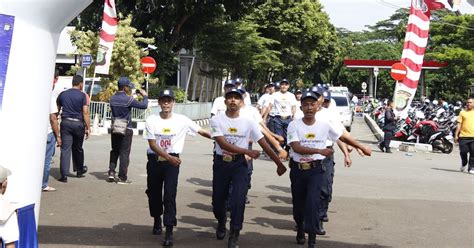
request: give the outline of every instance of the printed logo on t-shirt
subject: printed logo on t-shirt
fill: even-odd
[[[169,134],[171,131],[171,129],[169,128],[163,128],[162,131],[164,134]]]
[[[305,138],[308,139],[315,139],[316,137],[314,133],[307,133],[306,135],[305,133]]]
[[[229,133],[233,134],[237,133],[238,129],[233,127],[231,127],[228,129]]]

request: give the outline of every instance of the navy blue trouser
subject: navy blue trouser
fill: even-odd
[[[133,135],[133,129],[126,129],[125,135],[117,134],[111,134],[111,142],[112,150],[110,151],[109,170],[109,174],[111,173],[115,174],[115,171],[117,164],[118,159],[120,158],[120,163],[118,177],[122,180],[127,180],[128,168],[130,159],[129,158],[132,143]]]
[[[164,226],[176,226],[177,222],[176,215],[176,200],[178,180],[179,171],[179,167],[173,166],[167,161],[158,161],[156,154],[148,154],[147,173],[147,188],[146,193],[148,197],[150,215],[155,218],[163,216],[163,222]],[[163,185],[164,187],[164,195],[163,192]]]
[[[292,118],[281,119],[283,118],[280,118],[282,117],[276,116],[272,119],[274,119],[274,129],[275,129],[274,133],[283,137],[284,138],[284,142],[282,146],[283,147],[288,151],[289,150],[289,146],[287,144],[287,129],[289,124],[292,120]]]
[[[72,121],[67,119],[61,120],[60,129],[60,133],[62,142],[61,146],[60,163],[60,172],[62,177],[67,177],[70,169],[71,154],[72,152],[73,169],[80,172],[84,169],[84,156],[83,143],[85,135],[85,124],[81,121]]]
[[[334,178],[335,168],[334,158],[334,156],[326,157],[322,162],[322,165],[325,169],[324,173],[324,177],[321,186],[321,202],[319,210],[320,217],[321,219],[325,217],[327,217],[328,208],[330,203],[332,199],[333,179]]]
[[[320,198],[321,194],[321,183],[323,180],[325,175],[321,165],[319,165],[311,169],[305,170],[298,169],[297,163],[292,160],[290,162],[290,174],[293,209],[293,217],[298,227],[304,227],[305,232],[315,234],[319,227],[320,218],[319,213],[319,208],[321,200]]]
[[[468,165],[468,170],[474,169],[474,137],[460,137],[459,140],[459,145],[461,160],[462,165],[464,166]],[[469,160],[468,157],[468,153],[469,155]]]
[[[231,219],[230,226],[231,230],[241,230],[244,218],[245,204],[245,199],[247,194],[249,178],[247,163],[244,158],[234,162],[224,162],[221,156],[215,155],[214,157],[213,172],[213,191],[212,198],[213,212],[215,217],[218,221],[222,221],[226,220],[226,201],[228,198],[230,184],[232,183],[232,190],[230,199]]]

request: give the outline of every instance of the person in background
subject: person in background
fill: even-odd
[[[72,88],[62,92],[57,99],[58,113],[61,113],[60,136],[56,137],[58,144],[61,143],[60,168],[61,177],[57,180],[61,182],[67,183],[67,178],[70,168],[71,152],[72,154],[73,166],[78,178],[84,177],[84,175],[87,171],[87,166],[84,166],[84,155],[83,144],[84,138],[88,139],[91,131],[90,124],[88,101],[87,95],[82,91],[84,83],[83,76],[75,75],[72,80]]]
[[[141,89],[137,92],[143,96],[143,101],[138,101],[131,96],[134,85],[127,77],[121,76],[118,81],[118,92],[110,98],[110,106],[112,114],[112,120],[119,119],[127,119],[127,128],[124,135],[117,133],[111,133],[111,142],[112,150],[110,151],[110,155],[108,175],[108,182],[113,182],[117,179],[115,177],[116,171],[117,161],[120,157],[120,164],[118,176],[118,184],[130,184],[131,182],[128,178],[128,168],[130,160],[129,158],[132,142],[133,134],[131,116],[132,108],[143,109],[147,109],[148,105],[148,97],[147,92]]]
[[[211,110],[211,117],[217,115],[218,113],[225,112],[226,108],[226,106],[224,102],[225,99],[224,96],[220,96],[214,99]],[[233,79],[229,79],[225,81],[224,86],[224,94],[236,87],[235,82]]]
[[[468,169],[469,174],[474,174],[474,96],[471,95],[467,100],[465,109],[461,111],[458,117],[458,122],[455,134],[455,142],[459,143],[460,154],[461,158],[461,166],[460,171],[462,172]],[[469,155],[469,161],[468,158],[468,153]]]
[[[53,91],[51,97],[49,118],[48,119],[48,130],[44,166],[42,184],[42,192],[51,192],[56,191],[56,189],[48,185],[51,166],[52,162],[53,164],[52,157],[54,156],[57,137],[59,136],[59,130],[57,117],[58,111],[56,102],[57,98],[59,92],[55,88],[55,83],[57,82],[59,74],[59,70],[56,69],[53,81]],[[58,143],[58,147],[62,144]]]
[[[301,109],[301,101],[302,91],[299,89],[295,91],[295,95],[297,103],[296,104],[296,110],[294,115],[294,119],[302,118],[304,115]]]
[[[4,195],[7,189],[8,178],[11,174],[10,170],[0,165],[0,247],[4,246],[7,248],[16,248],[15,242],[19,240],[19,231],[18,220],[16,211],[16,207],[7,199],[6,199]]]
[[[390,143],[394,136],[394,131],[395,131],[397,127],[396,123],[397,119],[394,114],[393,109],[395,104],[394,104],[393,100],[389,99],[385,111],[385,121],[383,129],[384,133],[384,137],[383,141],[378,144],[379,148],[382,152],[391,153],[390,144]]]

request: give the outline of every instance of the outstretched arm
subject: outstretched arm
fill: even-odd
[[[253,150],[245,149],[229,143],[225,138],[224,136],[217,136],[216,135],[215,140],[222,149],[236,154],[244,154],[249,156],[254,159],[256,159],[259,157],[260,153],[259,151]]]
[[[153,152],[159,156],[164,158],[168,161],[174,166],[179,167],[181,163],[181,160],[178,158],[170,155],[164,150],[159,147],[158,146],[155,139],[148,139],[148,143],[150,148]]]
[[[343,133],[339,139],[343,142],[356,148],[360,149],[363,153],[365,155],[370,156],[371,154],[371,149],[368,147],[363,145],[355,139],[347,132],[343,132]]]
[[[294,152],[304,155],[320,154],[321,155],[326,156],[330,156],[334,153],[333,149],[329,148],[320,149],[307,147],[302,146],[299,141],[293,141],[295,142],[291,142],[290,145]]]
[[[280,160],[278,156],[276,155],[272,149],[265,140],[263,137],[262,139],[258,140],[259,145],[262,147],[262,148],[270,157],[275,163],[277,166],[277,173],[280,177],[282,175],[286,172],[286,168]]]
[[[347,144],[346,144],[340,140],[338,140],[337,143],[340,149],[344,155],[344,164],[346,167],[350,167],[352,163],[352,161],[350,157],[350,151],[349,153],[348,148]]]
[[[199,134],[204,137],[210,139],[212,139],[211,135],[207,130],[201,129],[198,131],[198,135]]]

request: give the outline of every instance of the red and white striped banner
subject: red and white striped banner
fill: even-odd
[[[407,67],[407,77],[402,81],[396,83],[394,99],[396,105],[395,112],[398,115],[403,112],[407,111],[407,108],[411,103],[416,92],[421,73],[425,51],[429,35],[430,17],[430,11],[433,10],[444,8],[443,0],[412,0],[403,50],[401,58],[401,63]]]
[[[102,26],[100,33],[100,39],[98,51],[96,61],[95,73],[100,74],[108,74],[109,70],[112,53],[115,36],[117,30],[118,20],[115,5],[115,0],[105,0],[104,7]]]

